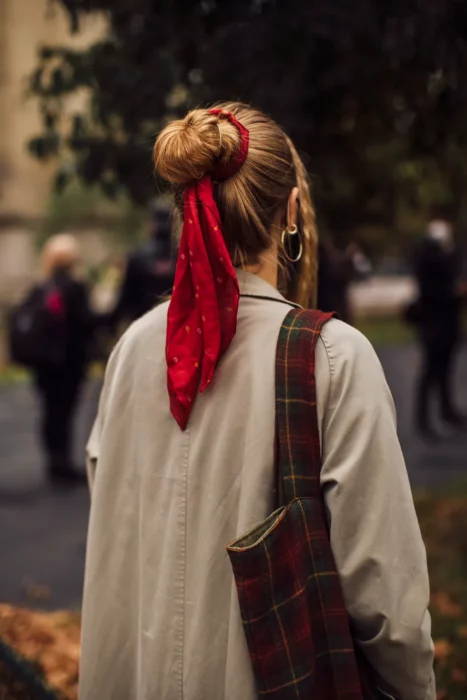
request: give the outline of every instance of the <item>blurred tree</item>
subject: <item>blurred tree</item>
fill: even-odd
[[[467,118],[467,4],[462,0],[326,0],[56,0],[69,14],[72,31],[79,31],[81,18],[94,12],[105,12],[109,23],[108,35],[81,52],[63,47],[42,47],[30,89],[40,100],[44,130],[29,146],[40,159],[72,150],[78,175],[87,183],[99,183],[109,197],[124,188],[138,204],[153,197],[151,150],[154,136],[164,120],[196,105],[228,98],[249,101],[269,112],[294,138],[315,178],[315,196],[323,226],[345,239],[357,226],[398,228],[400,212],[423,210],[431,196],[458,209],[467,206],[461,201],[466,182]],[[90,110],[64,119],[62,98],[85,88],[90,92]],[[70,171],[59,171],[57,186],[65,185]]]
[[[80,181],[72,180],[62,189],[53,191],[46,207],[44,216],[36,238],[37,247],[41,248],[50,236],[65,231],[71,231],[93,227],[97,222],[100,229],[107,232],[113,239],[115,243],[127,247],[139,239],[144,239],[144,224],[147,217],[144,208],[134,203],[123,191],[111,200],[104,198],[98,185],[84,187]]]

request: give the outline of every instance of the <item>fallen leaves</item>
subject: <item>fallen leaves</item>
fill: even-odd
[[[435,657],[437,661],[441,663],[445,662],[452,653],[453,649],[451,644],[447,640],[443,639],[438,639],[440,640],[435,640],[434,645]]]
[[[465,671],[462,669],[457,667],[452,670],[452,679],[457,683],[463,683],[467,680],[467,676]]]
[[[79,655],[80,651],[80,620],[78,615],[66,612],[45,613],[33,611],[8,605],[0,605],[0,637],[15,651],[40,669],[50,686],[60,691],[70,700],[77,700]]]
[[[432,608],[436,610],[441,615],[454,618],[460,617],[462,613],[462,607],[458,603],[454,602],[451,596],[444,591],[437,591],[431,595],[431,602]]]
[[[461,486],[453,493],[428,492],[416,499],[416,503],[421,527],[427,550],[432,591],[431,608],[435,640],[435,665],[438,692],[436,700],[466,700],[467,696],[467,562],[467,488]]]

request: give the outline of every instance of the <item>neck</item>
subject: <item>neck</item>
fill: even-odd
[[[278,265],[277,252],[270,250],[263,255],[257,265],[251,265],[244,268],[247,272],[254,274],[268,283],[276,289],[278,286]]]

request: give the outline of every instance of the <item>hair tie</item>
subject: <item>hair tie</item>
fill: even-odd
[[[236,174],[245,161],[248,154],[249,142],[249,131],[235,118],[233,114],[224,111],[220,109],[211,109],[210,113],[214,115],[223,116],[237,128],[240,134],[240,143],[232,159],[228,162],[224,164],[220,164],[213,170],[213,179],[221,181],[226,180]],[[221,135],[220,127],[219,132]]]
[[[206,175],[200,180],[185,187],[183,225],[172,297],[168,312],[166,344],[167,378],[171,412],[182,430],[186,428],[198,391],[203,392],[210,384],[219,361],[230,345],[236,331],[239,296],[238,280],[223,236],[219,212],[213,194],[213,181],[211,175]],[[246,160],[249,142],[249,132],[231,113],[218,109],[214,109],[209,112],[225,117],[240,131],[239,147],[230,162],[215,169],[213,176],[216,180],[226,180],[237,172]]]

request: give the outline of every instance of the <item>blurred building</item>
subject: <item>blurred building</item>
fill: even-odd
[[[27,97],[27,79],[35,67],[38,47],[45,44],[59,44],[66,43],[78,47],[91,41],[103,31],[104,23],[95,18],[85,24],[79,35],[70,36],[68,19],[57,3],[47,0],[0,0],[0,304],[18,295],[30,281],[34,271],[36,254],[35,237],[50,195],[51,180],[57,163],[41,164],[28,154],[27,141],[39,132],[40,120],[37,102]],[[74,108],[70,101],[69,109]]]

